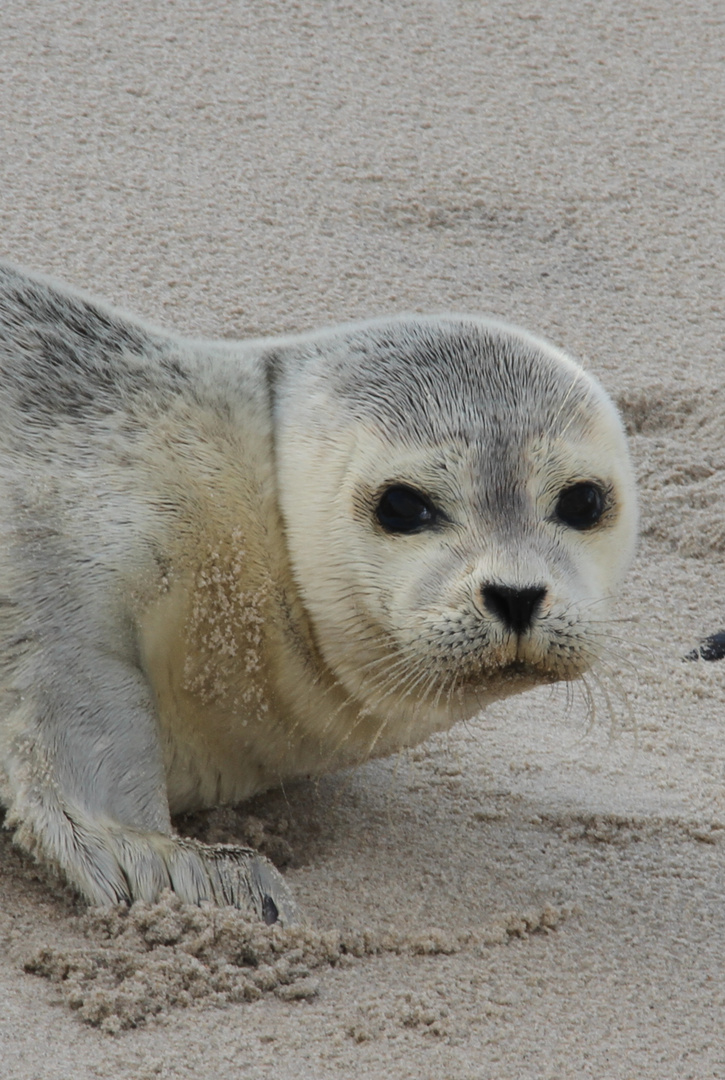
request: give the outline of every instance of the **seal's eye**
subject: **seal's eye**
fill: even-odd
[[[425,495],[406,485],[398,485],[388,488],[380,497],[376,510],[376,517],[381,526],[389,533],[412,533],[435,525],[442,515]]]
[[[605,497],[601,488],[591,482],[581,482],[564,489],[560,494],[556,503],[555,516],[562,523],[576,530],[584,531],[593,527],[600,521],[605,509]]]

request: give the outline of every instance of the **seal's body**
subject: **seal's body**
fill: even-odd
[[[294,918],[294,907],[277,872],[252,851],[182,841],[171,832],[170,813],[240,800],[289,777],[314,774],[412,744],[502,697],[545,681],[576,678],[590,667],[606,638],[606,606],[630,559],[637,522],[632,480],[621,424],[603,390],[568,357],[535,338],[488,320],[458,317],[404,318],[354,325],[305,336],[228,344],[190,342],[159,332],[62,287],[5,268],[0,276],[0,789],[20,843],[57,866],[92,903],[154,898],[169,885],[191,903],[207,899],[254,909],[269,921]]]

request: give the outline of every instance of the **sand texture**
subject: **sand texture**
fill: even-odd
[[[5,0],[0,13],[1,256],[91,290],[131,311],[185,333],[229,337],[287,331],[390,312],[464,310],[494,314],[546,335],[597,374],[623,409],[642,489],[642,538],[600,669],[582,688],[548,688],[493,707],[480,718],[401,756],[182,823],[194,835],[256,841],[281,865],[311,922],[289,932],[248,925],[236,912],[184,909],[171,897],[153,908],[91,913],[14,848],[7,832],[0,839],[0,1077],[14,1080],[302,1078],[700,1080],[725,1074],[725,664],[681,659],[700,638],[725,626],[725,399],[723,341],[725,10],[719,0],[646,3],[474,0],[216,0]]]

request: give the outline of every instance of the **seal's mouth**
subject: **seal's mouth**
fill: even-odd
[[[559,683],[577,678],[582,673],[573,671],[553,670],[549,667],[544,667],[537,664],[530,664],[523,660],[514,660],[491,673],[495,678],[497,677],[506,683],[521,683],[521,681],[530,681],[535,684],[546,683]]]
[[[497,665],[485,664],[469,672],[464,681],[471,690],[476,688],[513,693],[543,685],[566,681],[573,681],[580,677],[589,665],[571,663],[567,665],[562,664],[558,666],[516,658],[504,661]]]
[[[556,682],[568,677],[563,673],[544,666],[519,659],[508,662],[493,670],[492,674],[503,678],[516,679],[523,677],[535,678],[537,681]]]

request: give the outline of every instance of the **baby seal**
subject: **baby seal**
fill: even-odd
[[[292,777],[309,776],[409,746],[508,695],[586,672],[607,640],[607,605],[631,558],[636,528],[635,493],[625,440],[615,409],[597,382],[561,351],[507,325],[473,317],[409,317],[367,322],[307,335],[236,343],[194,342],[160,332],[64,287],[5,268],[0,273],[0,793],[19,844],[62,872],[91,904],[153,900],[169,886],[186,901],[237,905],[270,922],[295,920],[295,905],[275,868],[250,849],[204,845],[174,835],[171,814],[240,800]]]

